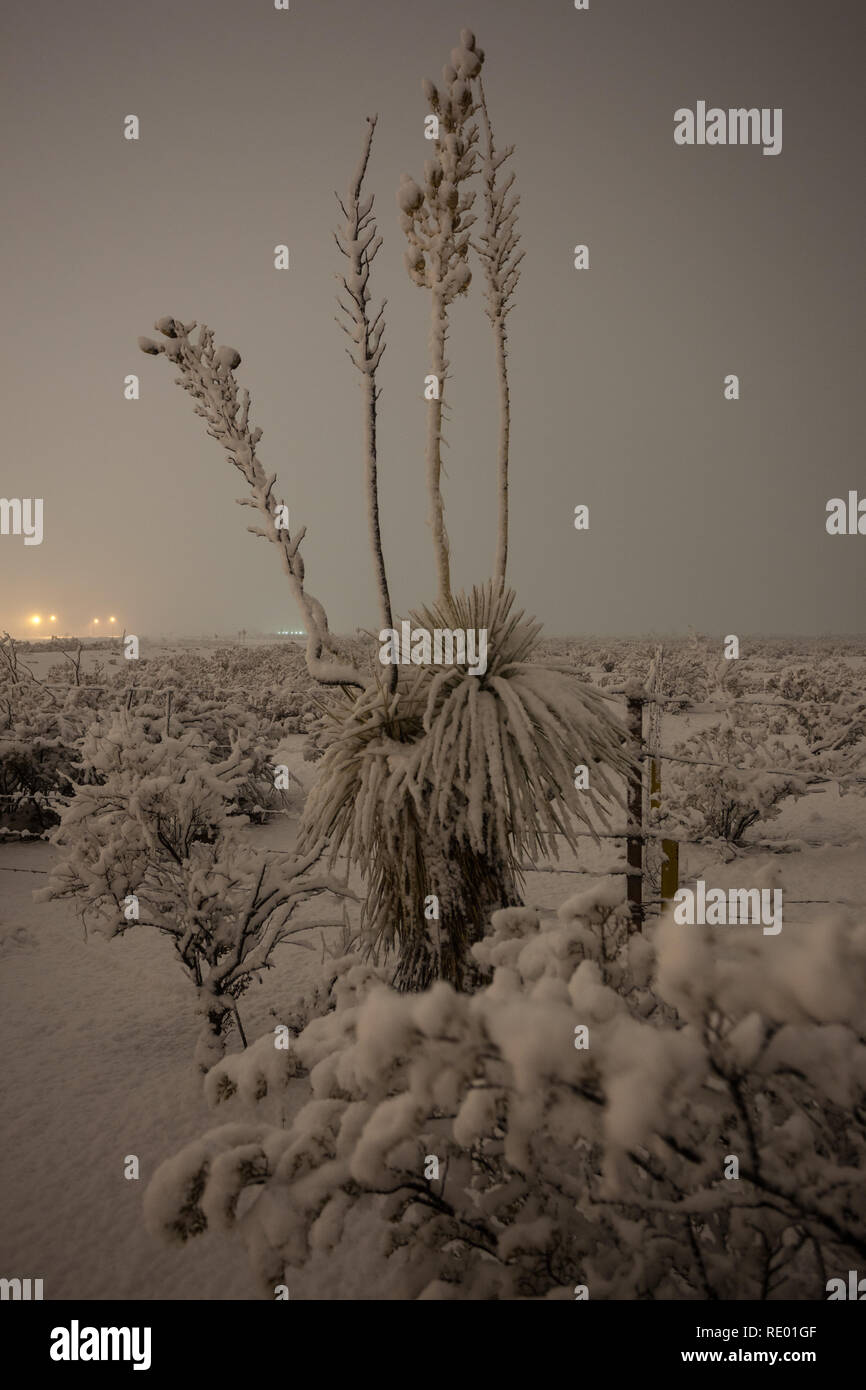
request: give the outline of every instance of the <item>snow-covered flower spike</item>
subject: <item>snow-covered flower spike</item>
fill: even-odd
[[[477,50],[473,33],[464,29],[460,46],[451,53],[456,62],[444,66],[441,89],[428,79],[422,84],[423,93],[438,121],[438,136],[432,143],[432,155],[425,165],[423,186],[404,173],[397,194],[400,223],[409,244],[404,260],[411,282],[431,292],[430,364],[434,387],[428,399],[427,476],[429,515],[438,575],[438,598],[446,604],[450,597],[450,561],[441,490],[442,419],[444,388],[449,365],[445,352],[448,330],[448,307],[458,295],[465,294],[472,278],[468,263],[469,230],[475,220],[471,211],[475,195],[466,186],[475,169],[478,129],[473,119],[476,108],[469,75],[479,73],[484,56]]]
[[[477,77],[480,107],[485,136],[485,146],[481,156],[481,168],[484,186],[484,219],[480,241],[471,243],[481,259],[486,282],[485,311],[493,327],[500,401],[500,425],[498,455],[498,529],[494,574],[498,583],[504,585],[508,550],[508,479],[510,428],[510,397],[507,367],[507,336],[505,320],[512,306],[510,302],[519,279],[524,252],[517,249],[520,238],[516,225],[519,195],[510,196],[515,177],[512,170],[500,184],[498,171],[514,152],[513,144],[497,151],[480,73],[480,64]]]
[[[372,317],[369,308],[371,296],[369,285],[371,266],[382,245],[373,210],[374,196],[361,196],[378,116],[367,117],[368,128],[358,165],[348,186],[345,203],[336,194],[345,222],[335,235],[338,248],[349,263],[348,270],[337,276],[344,295],[337,300],[343,317],[336,319],[353,344],[345,350],[360,374],[364,401],[365,484],[370,538],[378,589],[381,628],[392,628],[391,604],[382,546],[378,501],[377,404],[379,393],[376,381],[376,373],[385,349],[385,300]],[[396,687],[397,671],[393,665],[387,673],[386,681],[390,692]]]
[[[234,374],[242,359],[237,349],[226,346],[214,347],[214,333],[202,323],[195,343],[189,335],[197,325],[166,316],[158,320],[154,327],[169,340],[161,345],[148,338],[139,339],[140,349],[149,355],[164,354],[178,367],[180,374],[174,381],[195,399],[195,412],[206,421],[208,434],[220,442],[249,486],[250,496],[238,499],[238,504],[257,508],[263,519],[263,525],[250,525],[247,530],[277,545],[282,565],[309,634],[306,657],[310,674],[322,684],[366,688],[368,680],[352,665],[322,657],[325,650],[333,656],[337,650],[322,603],[305,589],[305,567],[299,548],[306,531],[304,527],[292,534],[283,521],[286,509],[272,494],[277,474],[267,474],[255,453],[263,431],[250,425],[250,392],[241,391]]]

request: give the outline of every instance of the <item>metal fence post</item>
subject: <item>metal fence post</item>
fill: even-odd
[[[665,902],[672,901],[678,888],[678,842],[672,839],[663,838],[661,842],[662,855],[661,872],[661,900]],[[661,762],[654,757],[650,763],[651,771],[650,804],[652,811],[658,811],[661,806]]]
[[[679,847],[677,841],[669,839],[662,839],[662,845],[663,859],[661,873],[661,897],[664,902],[669,902],[673,900],[679,886],[678,879],[679,868],[678,851]]]
[[[627,895],[630,906],[633,926],[638,932],[642,929],[644,918],[642,897],[643,841],[643,697],[629,696],[627,700],[628,728],[631,737],[636,766],[628,781],[627,805],[629,829],[638,831],[637,835],[629,835],[627,839]]]

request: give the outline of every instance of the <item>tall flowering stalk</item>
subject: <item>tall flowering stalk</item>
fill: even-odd
[[[164,354],[180,372],[174,381],[193,397],[196,413],[206,420],[208,434],[219,441],[250,488],[250,496],[237,499],[239,504],[256,508],[262,517],[262,525],[251,525],[246,529],[274,544],[308,632],[307,663],[311,675],[322,684],[365,688],[369,681],[353,666],[336,660],[337,649],[323,605],[305,587],[305,565],[299,549],[307,528],[302,526],[293,536],[286,523],[288,508],[276,499],[273,492],[277,474],[267,474],[256,453],[263,430],[251,427],[249,415],[251,401],[248,389],[241,390],[234,374],[241,361],[240,353],[228,346],[214,347],[214,333],[203,324],[195,341],[189,336],[197,325],[166,317],[154,325],[167,341],[158,343],[148,338],[139,338],[139,348],[150,355]]]
[[[478,78],[479,103],[486,142],[480,159],[484,188],[484,214],[480,242],[473,245],[480,257],[486,281],[485,310],[494,332],[500,411],[498,454],[498,524],[494,582],[504,588],[508,550],[509,495],[508,486],[510,434],[510,395],[507,364],[507,343],[506,318],[512,307],[510,302],[520,276],[519,267],[525,253],[517,249],[520,238],[516,225],[519,195],[510,196],[515,177],[513,170],[500,183],[499,170],[514,152],[513,144],[497,152],[480,72]]]
[[[377,404],[380,391],[376,382],[376,372],[385,349],[384,330],[385,300],[371,317],[369,280],[372,264],[382,245],[373,211],[374,195],[363,197],[362,190],[377,120],[376,116],[367,118],[368,128],[360,160],[348,187],[345,201],[337,199],[345,220],[335,237],[338,247],[350,265],[339,278],[343,295],[337,299],[343,316],[337,321],[353,342],[347,353],[360,374],[363,396],[365,463],[365,486],[369,530],[378,590],[381,628],[392,628],[392,611],[381,538],[378,496]],[[392,665],[387,672],[385,686],[392,693],[397,683],[397,668]]]
[[[438,385],[428,401],[426,459],[429,512],[437,570],[438,602],[447,608],[451,600],[450,558],[441,487],[441,457],[444,392],[449,365],[446,349],[449,327],[449,307],[457,296],[466,293],[472,277],[467,258],[470,246],[469,229],[476,220],[471,211],[476,194],[465,187],[475,170],[478,128],[474,118],[477,109],[471,82],[480,73],[483,57],[470,30],[461,31],[461,44],[451,52],[452,62],[444,67],[442,87],[425,80],[424,93],[439,123],[439,136],[433,143],[432,157],[425,163],[423,187],[404,173],[397,194],[401,225],[409,245],[404,259],[411,280],[431,293],[431,313],[429,341],[431,371]]]

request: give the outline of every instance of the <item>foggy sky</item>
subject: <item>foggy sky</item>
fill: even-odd
[[[135,342],[162,314],[203,321],[244,356],[238,379],[251,390],[264,467],[276,470],[295,525],[305,524],[307,579],[337,631],[378,624],[364,507],[360,392],[334,319],[336,200],[358,158],[366,114],[380,113],[369,175],[385,245],[374,267],[373,295],[387,297],[387,347],[380,374],[380,496],[386,560],[396,614],[436,596],[423,471],[429,296],[407,280],[394,193],[402,171],[420,175],[427,153],[421,78],[437,79],[462,26],[472,26],[486,54],[484,80],[498,142],[515,142],[524,266],[510,323],[512,412],[510,581],[550,633],[747,632],[849,633],[862,631],[866,538],[826,535],[825,502],[866,484],[864,421],[863,15],[860,0],[594,0],[584,14],[568,0],[414,0],[295,0],[286,14],[266,0],[82,0],[73,6],[6,0],[3,23],[4,433],[0,496],[45,498],[45,541],[37,548],[0,536],[0,627],[23,632],[28,613],[56,611],[62,631],[113,612],[127,630],[150,635],[299,627],[275,550],[245,532],[253,513],[233,505],[245,488],[164,362],[141,355]],[[488,577],[495,549],[497,421],[492,336],[480,302],[481,275],[452,313],[445,494],[455,587]],[[679,148],[673,142],[674,110],[696,105],[783,107],[783,152],[771,159],[755,147]],[[572,269],[574,244],[590,245],[590,270]],[[590,532],[573,530],[575,504],[590,505]],[[273,246],[288,243],[293,268],[273,269]],[[740,375],[741,400],[723,400],[725,374]],[[141,400],[123,400],[123,377],[140,375]],[[139,142],[122,138],[127,113],[141,119]]]

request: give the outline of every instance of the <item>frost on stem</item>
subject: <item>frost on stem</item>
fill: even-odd
[[[322,604],[305,589],[305,565],[299,549],[307,528],[302,527],[292,536],[288,528],[277,526],[279,504],[272,494],[277,474],[266,474],[255,452],[263,433],[259,427],[251,428],[249,420],[250,395],[246,388],[241,392],[234,374],[241,360],[239,352],[229,347],[214,347],[214,333],[202,324],[196,342],[188,336],[197,325],[166,317],[156,322],[155,328],[169,340],[161,344],[147,338],[139,338],[140,349],[150,355],[164,354],[181,373],[175,380],[195,400],[195,411],[206,421],[208,434],[219,441],[231,456],[231,461],[249,485],[250,496],[238,499],[239,504],[256,508],[263,518],[263,526],[249,525],[248,530],[276,545],[294,597],[300,609],[308,633],[307,664],[311,675],[322,684],[365,688],[368,680],[353,666],[322,656],[327,651],[332,659],[338,651]]]
[[[480,160],[484,187],[484,210],[483,229],[479,243],[473,245],[481,260],[486,280],[485,309],[494,331],[500,410],[500,426],[498,450],[498,526],[494,578],[499,585],[504,585],[508,550],[508,477],[510,426],[510,397],[507,366],[507,336],[505,320],[512,307],[510,301],[519,279],[519,266],[524,254],[517,249],[520,238],[516,225],[519,195],[510,196],[515,177],[512,170],[500,184],[498,178],[500,168],[513,153],[514,145],[497,152],[479,69],[478,83],[479,101],[485,135],[485,146]]]
[[[428,402],[426,464],[431,525],[437,569],[439,602],[447,605],[451,596],[449,551],[441,489],[441,458],[444,387],[449,365],[445,352],[448,333],[448,308],[455,298],[467,290],[472,276],[468,264],[469,229],[476,220],[471,211],[475,194],[464,189],[475,168],[478,128],[473,118],[477,109],[470,84],[480,71],[484,56],[470,30],[462,30],[460,45],[451,51],[452,62],[443,68],[443,84],[440,88],[427,79],[424,84],[425,97],[439,120],[439,137],[433,144],[432,158],[425,163],[423,187],[404,174],[397,192],[401,226],[409,244],[404,260],[412,282],[431,292],[431,321],[429,341],[431,370],[439,382],[439,394]]]
[[[391,604],[381,540],[377,472],[377,404],[380,393],[376,383],[376,372],[384,350],[384,300],[371,319],[369,282],[371,265],[382,244],[373,212],[374,195],[361,196],[377,118],[367,118],[368,128],[358,166],[348,186],[345,202],[336,196],[346,222],[334,235],[338,248],[349,263],[347,270],[339,277],[343,295],[338,301],[344,319],[336,319],[353,344],[345,350],[361,375],[364,418],[365,480],[368,520],[379,598],[381,628],[392,628]],[[387,688],[393,692],[397,677],[396,667],[391,666],[386,677]]]

